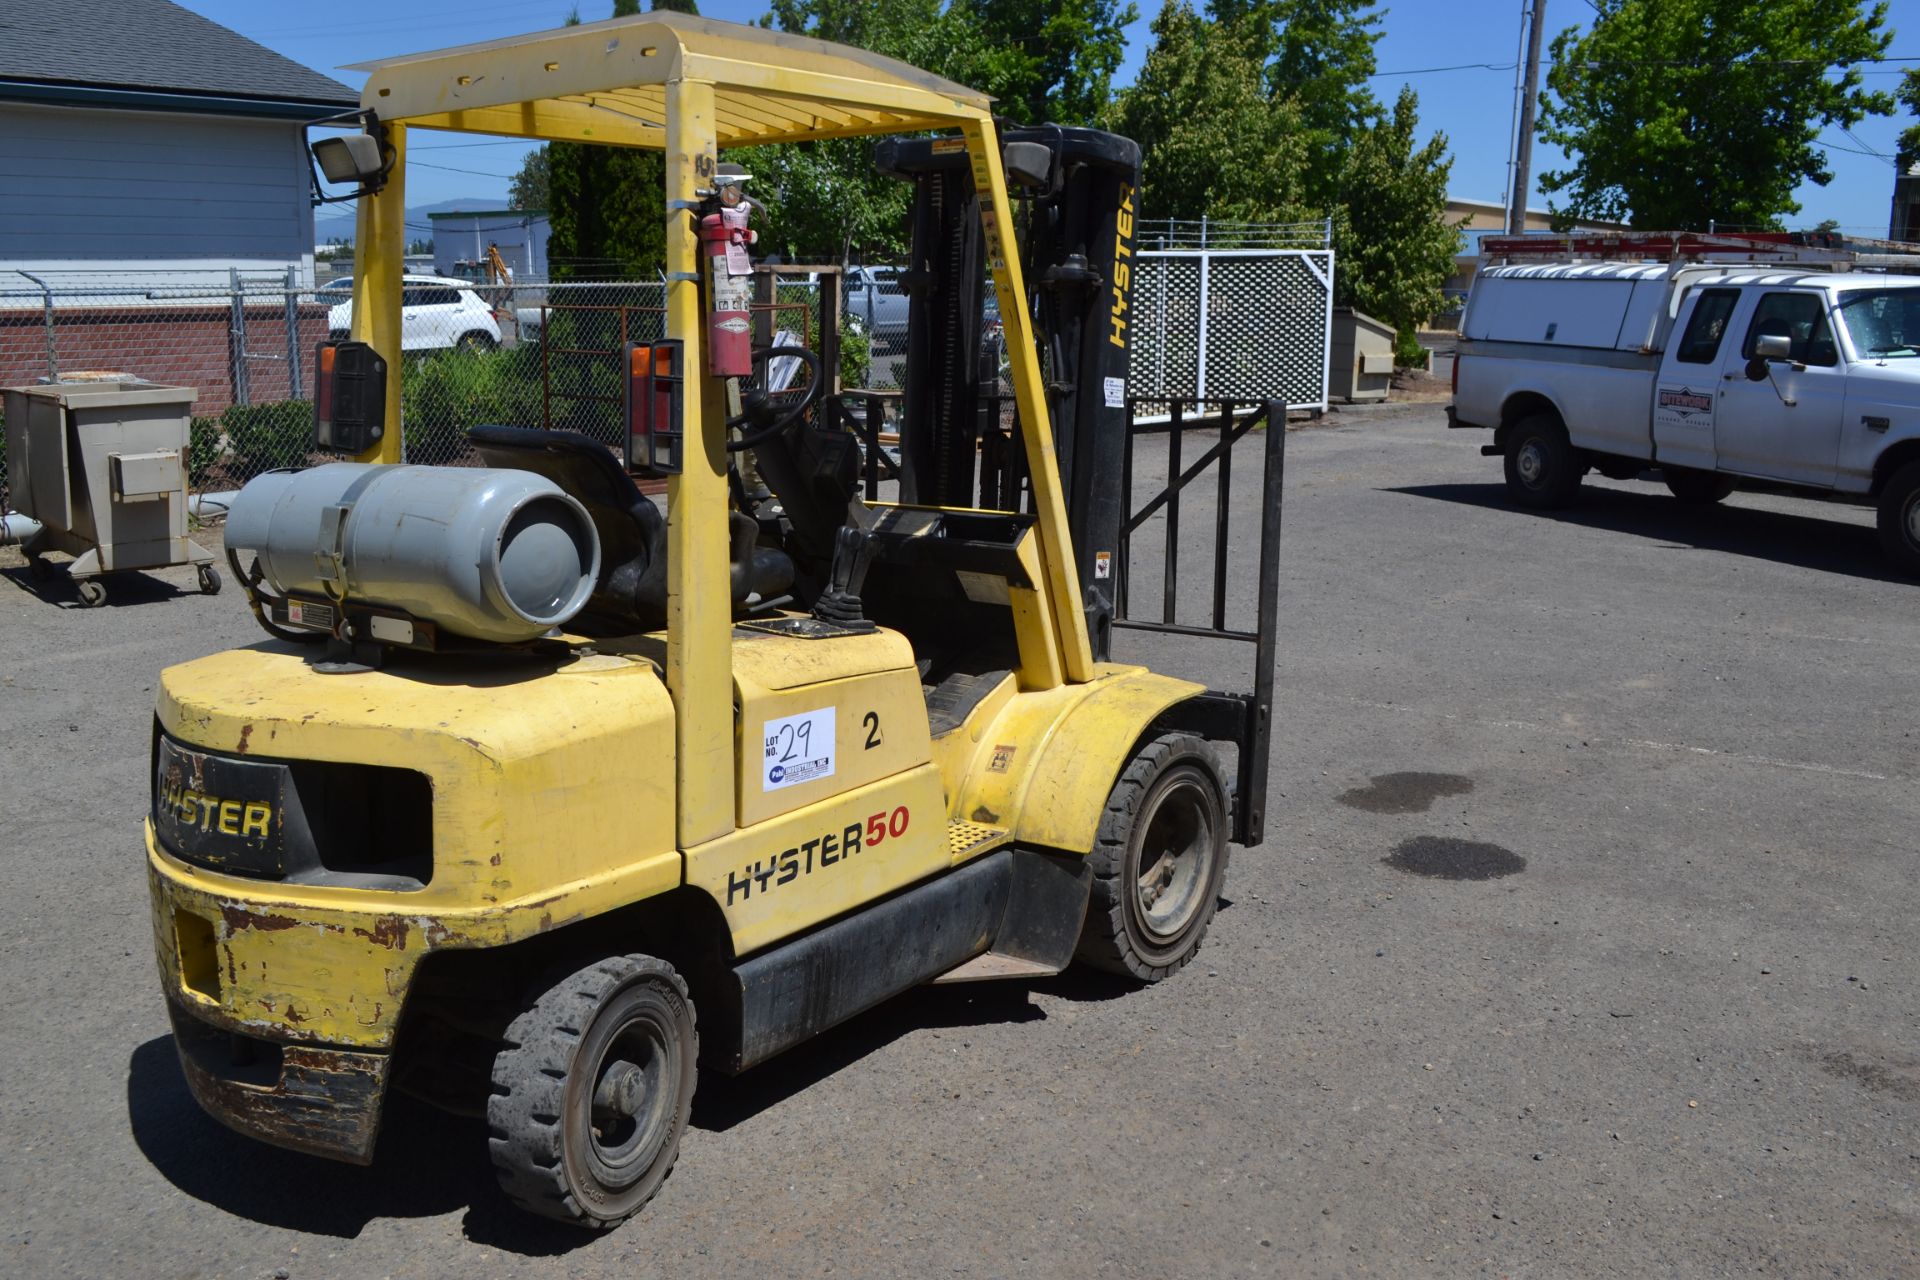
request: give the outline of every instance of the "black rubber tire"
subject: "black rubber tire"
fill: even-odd
[[[1536,509],[1554,509],[1572,502],[1586,468],[1576,450],[1571,445],[1564,425],[1551,413],[1532,414],[1515,425],[1507,434],[1504,471],[1508,491],[1519,504]]]
[[[106,586],[96,578],[77,581],[76,587],[82,607],[95,608],[104,605],[107,598]]]
[[[211,565],[204,564],[197,567],[197,581],[200,593],[211,596],[219,594],[222,586],[222,579],[217,569]]]
[[[1665,468],[1662,474],[1666,486],[1675,499],[1686,505],[1708,506],[1721,502],[1735,490],[1734,478],[1712,472],[1685,468]]]
[[[669,964],[649,956],[611,957],[567,976],[540,991],[509,1027],[494,1058],[488,1112],[490,1151],[502,1189],[517,1205],[536,1214],[593,1229],[613,1228],[645,1206],[671,1172],[690,1114],[698,1053],[695,1012],[685,982]],[[632,1126],[611,1164],[595,1130],[596,1092],[609,1088],[613,1073],[600,1074],[611,1052],[638,1047],[625,1035],[646,1041],[646,1064],[618,1058],[618,1065],[639,1067],[642,1116],[606,1120],[607,1127]]]
[[[1090,857],[1094,874],[1087,914],[1075,958],[1086,966],[1148,982],[1157,982],[1185,966],[1196,953],[1214,915],[1228,864],[1228,806],[1217,755],[1206,741],[1183,734],[1164,734],[1145,744],[1130,761],[1111,790]],[[1186,854],[1155,859],[1162,874],[1151,898],[1141,881],[1151,836],[1185,838]],[[1178,881],[1180,888],[1168,916],[1156,920],[1154,910]]]
[[[1878,533],[1886,560],[1893,569],[1907,576],[1920,577],[1920,459],[1903,466],[1890,477],[1880,495],[1877,514]]]

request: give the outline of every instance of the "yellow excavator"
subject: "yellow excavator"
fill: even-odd
[[[999,130],[982,94],[872,53],[756,28],[659,12],[367,64],[362,109],[313,146],[317,188],[346,186],[360,199],[352,333],[319,349],[315,443],[341,461],[257,478],[233,503],[226,549],[268,639],[165,670],[153,730],[153,804],[145,832],[156,956],[186,1081],[205,1110],[245,1134],[322,1157],[369,1162],[392,1088],[486,1120],[491,1157],[507,1195],[532,1212],[601,1229],[635,1214],[669,1173],[688,1123],[697,1070],[743,1071],[919,982],[1041,977],[1076,962],[1149,983],[1188,963],[1214,915],[1232,842],[1260,843],[1272,681],[1282,410],[1222,415],[1220,442],[1132,511],[1129,271],[1139,156],[1131,141],[1084,129]],[[405,151],[419,128],[660,149],[666,156],[666,338],[624,348],[621,437],[611,442],[526,424],[474,427],[482,467],[402,466],[399,388]],[[749,290],[755,197],[723,149],[873,135],[879,167],[913,185],[913,297],[898,459],[878,447],[878,413],[855,416],[813,350],[752,346]],[[1180,485],[1239,438],[1265,439],[1258,616],[1252,629],[1225,627],[1219,571],[1212,626],[1179,624],[1171,567],[1156,631],[1255,641],[1255,692],[1235,695],[1107,657],[1114,627],[1127,625],[1126,548],[1143,521],[1177,514]],[[1006,430],[978,355],[989,287],[1005,334],[1016,427]],[[1222,482],[1215,554],[1232,543]],[[634,477],[665,479],[665,513]]]

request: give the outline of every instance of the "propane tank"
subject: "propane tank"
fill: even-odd
[[[750,377],[752,372],[752,329],[749,311],[751,296],[751,262],[746,248],[757,240],[757,233],[748,227],[751,205],[740,187],[749,175],[739,171],[719,174],[718,208],[701,216],[699,233],[708,266],[709,324],[709,374],[718,377]]]
[[[528,641],[571,619],[587,602],[600,572],[600,545],[591,519],[582,504],[545,477],[519,470],[332,463],[301,471],[267,472],[248,483],[232,501],[224,536],[230,549],[255,554],[264,578],[276,591],[327,595],[335,600],[398,609],[458,636],[504,643]]]

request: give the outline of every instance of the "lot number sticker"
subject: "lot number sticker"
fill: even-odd
[[[832,776],[835,771],[835,708],[830,707],[764,722],[763,790],[772,791]]]

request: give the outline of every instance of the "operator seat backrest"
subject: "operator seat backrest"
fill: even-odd
[[[579,433],[481,424],[467,433],[484,461],[491,466],[529,471],[546,477],[583,504],[593,522],[601,544],[601,575],[579,623],[580,629],[601,634],[619,634],[660,629],[666,625],[666,520],[656,505],[643,493],[607,447]]]

